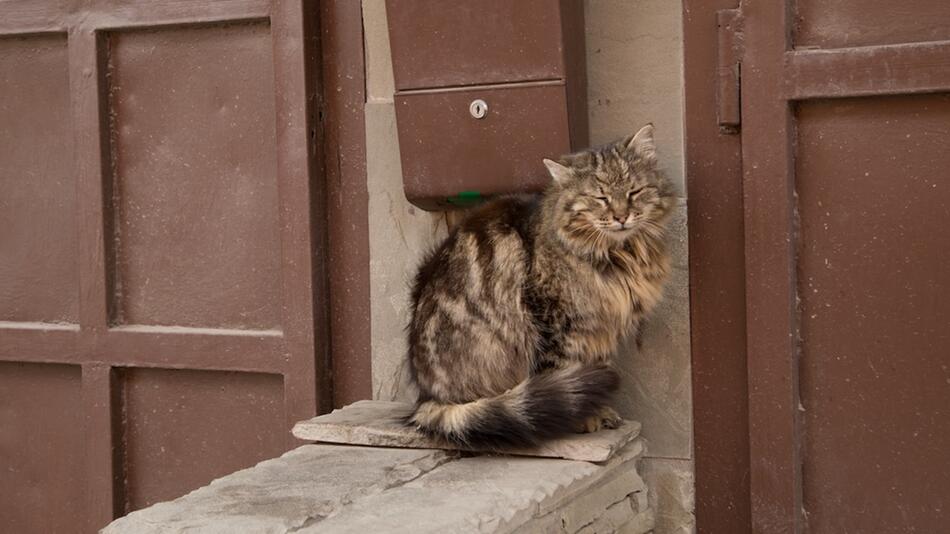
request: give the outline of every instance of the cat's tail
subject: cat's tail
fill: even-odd
[[[425,433],[463,447],[492,448],[515,447],[529,447],[547,439],[572,433],[583,427],[585,420],[595,415],[608,404],[611,395],[618,387],[619,377],[615,370],[604,364],[591,365],[573,364],[566,367],[543,372],[530,377],[513,388],[497,396],[460,404],[428,400],[419,402],[405,422]]]

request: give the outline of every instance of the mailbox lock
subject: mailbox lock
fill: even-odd
[[[469,107],[469,110],[472,117],[476,119],[480,119],[484,118],[487,114],[488,110],[488,105],[483,99],[477,99],[472,101]]]

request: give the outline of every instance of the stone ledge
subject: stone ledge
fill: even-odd
[[[364,400],[315,418],[297,423],[293,429],[293,435],[303,440],[330,443],[393,447],[453,449],[452,445],[426,436],[400,422],[401,417],[410,413],[411,405],[397,402]],[[619,429],[603,430],[593,434],[579,434],[549,441],[541,446],[531,449],[505,449],[491,452],[506,454],[558,458],[596,462],[606,461],[617,451],[639,435],[641,423],[626,421]],[[473,452],[488,452],[472,448],[463,450]]]
[[[276,458],[227,476],[178,499],[141,510],[117,520],[103,530],[105,534],[201,532],[213,533],[366,532],[408,533],[465,532],[492,533],[524,532],[597,533],[621,532],[641,534],[654,528],[651,510],[643,508],[645,488],[636,468],[644,449],[641,439],[634,439],[602,465],[570,460],[485,455],[473,456],[433,449],[398,449],[332,445],[305,445]]]

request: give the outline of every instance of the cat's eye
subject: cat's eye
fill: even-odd
[[[607,197],[603,196],[594,196],[591,198],[593,198],[599,202],[604,203],[602,204],[606,205],[609,203],[609,199]]]
[[[628,192],[628,198],[633,198],[637,195],[643,191],[644,191],[645,187],[640,187],[635,189]]]

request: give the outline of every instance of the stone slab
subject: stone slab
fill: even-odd
[[[613,504],[628,500],[632,493],[645,490],[636,472],[635,462],[597,464],[559,459],[510,456],[475,456],[455,460],[402,485],[354,503],[337,514],[300,531],[306,533],[363,534],[369,532],[384,532],[388,534],[455,533],[493,533],[558,532],[572,534],[606,514]],[[612,521],[620,524],[634,520],[638,512],[628,504],[625,514],[612,513]],[[643,450],[641,442],[635,440],[618,455],[640,456]],[[549,502],[561,502],[561,507],[548,514],[542,513]],[[587,490],[579,493],[572,490],[579,485]],[[565,502],[567,494],[576,497]]]
[[[454,453],[438,450],[408,449],[377,449],[348,446],[305,445],[276,458],[216,480],[210,484],[172,501],[160,503],[118,519],[102,530],[103,534],[149,534],[191,532],[231,534],[238,532],[285,533],[316,522],[339,511],[352,502],[409,481],[457,457]]]
[[[357,402],[328,414],[297,423],[293,429],[293,435],[300,439],[319,442],[388,447],[434,449],[453,449],[452,445],[429,437],[400,423],[400,419],[411,411],[411,405],[397,402],[365,400]],[[464,449],[468,451],[567,459],[594,462],[603,462],[639,435],[640,423],[627,421],[620,428],[588,434],[578,434],[550,441],[536,448],[528,449],[506,449],[486,451],[475,449]]]
[[[693,534],[696,530],[696,519],[694,513],[694,470],[692,460],[685,460],[658,458],[642,458],[640,465],[640,471],[649,488],[649,503],[656,516],[656,531],[672,534]]]
[[[306,445],[277,458],[227,476],[173,501],[160,503],[118,519],[101,531],[106,534],[241,533],[255,534],[324,533],[340,534],[374,532],[424,534],[448,532],[500,534],[542,532],[573,534],[579,532],[611,532],[633,522],[645,511],[634,505],[636,495],[645,491],[636,469],[644,450],[641,439],[631,442],[604,464],[559,459],[491,455],[469,456],[433,449],[394,449],[333,445]],[[639,530],[626,530],[642,534],[650,524]]]

